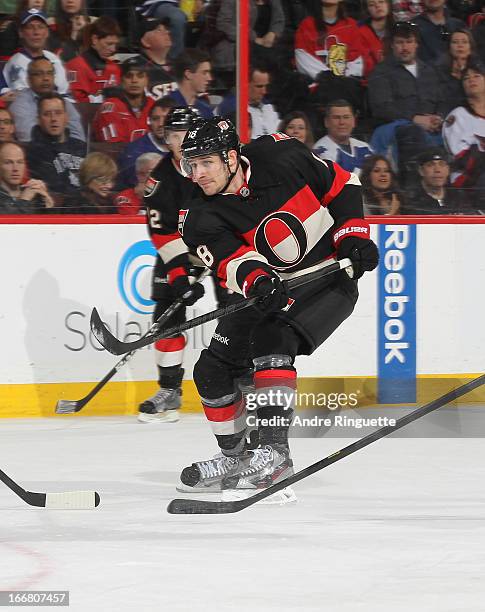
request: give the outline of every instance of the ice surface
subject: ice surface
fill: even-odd
[[[483,612],[485,597],[485,542],[484,439],[396,438],[382,440],[294,486],[299,502],[286,507],[258,506],[227,516],[170,516],[165,510],[169,500],[180,495],[173,489],[181,469],[195,460],[208,458],[216,450],[202,415],[187,415],[175,424],[138,424],[134,417],[89,418],[74,415],[49,420],[0,420],[1,468],[26,489],[42,492],[93,488],[101,493],[101,506],[90,511],[53,511],[29,507],[0,483],[0,589],[54,589],[70,591],[70,610],[77,612],[234,611],[299,610],[341,612]],[[297,469],[301,468],[350,443],[350,439],[294,439],[292,446]]]

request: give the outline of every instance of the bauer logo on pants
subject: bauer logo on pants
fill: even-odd
[[[416,225],[380,225],[378,242],[381,262],[378,268],[379,293],[378,332],[378,403],[414,403],[416,399]]]
[[[122,257],[118,269],[118,287],[122,298],[125,303],[133,312],[141,314],[152,314],[154,303],[150,298],[150,284],[152,269],[155,263],[157,254],[150,240],[143,240],[135,243],[129,247]]]

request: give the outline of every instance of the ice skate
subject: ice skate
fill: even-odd
[[[139,405],[138,421],[145,423],[160,423],[169,422],[171,423],[179,421],[180,417],[178,410],[181,405],[181,388],[174,389],[164,388],[160,388],[157,393]]]
[[[177,485],[176,490],[180,492],[186,492],[221,493],[221,483],[224,478],[238,473],[244,467],[248,466],[250,453],[233,456],[227,456],[222,453],[218,453],[213,458],[206,461],[195,462],[190,466],[183,469],[180,478],[181,482]]]
[[[222,483],[222,501],[235,501],[248,498],[261,490],[279,482],[294,474],[293,464],[288,447],[280,444],[266,445],[251,451],[252,456],[247,467],[235,474],[225,477]],[[296,495],[290,486],[258,503],[265,504],[284,504],[296,501]]]

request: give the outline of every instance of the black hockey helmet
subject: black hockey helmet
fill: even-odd
[[[200,119],[200,115],[197,109],[189,106],[183,106],[179,107],[175,107],[170,110],[165,119],[164,126],[165,130],[180,131],[185,131],[190,128],[194,121]]]
[[[216,153],[220,153],[226,165],[228,162],[228,150],[236,150],[239,155],[240,149],[240,141],[235,127],[231,121],[218,116],[205,120],[200,120],[194,124],[187,133],[181,146],[183,158],[187,160],[196,157]]]

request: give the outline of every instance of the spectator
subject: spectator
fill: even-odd
[[[92,19],[88,14],[86,4],[86,0],[56,0],[55,17],[55,32],[59,42],[59,48],[58,52],[63,62],[67,62],[79,55],[81,47],[82,29],[91,23]]]
[[[273,133],[277,131],[280,120],[279,116],[273,105],[266,100],[267,91],[270,83],[270,75],[268,70],[262,66],[252,66],[250,71],[249,90],[249,110],[252,122],[252,138],[255,139],[263,135]]]
[[[124,61],[122,65],[121,88],[120,92],[113,92],[112,96],[108,97],[98,110],[93,122],[95,140],[102,142],[120,142],[129,143],[145,135],[148,130],[148,121],[150,112],[154,104],[154,100],[145,95],[145,91],[148,85],[148,70],[145,60],[140,56],[134,56]]]
[[[425,10],[422,14],[416,17],[415,22],[420,30],[421,38],[421,43],[418,50],[418,56],[422,61],[430,63],[435,61],[447,51],[449,35],[456,30],[466,27],[464,22],[449,15],[446,8],[446,0],[423,0]]]
[[[409,195],[407,203],[402,212],[406,214],[422,215],[427,214],[449,214],[460,210],[460,192],[449,188],[450,167],[448,162],[446,153],[440,148],[430,148],[419,155],[417,159],[420,178],[420,183]]]
[[[32,8],[47,13],[45,6],[46,0],[17,0],[15,12],[10,19],[3,21],[0,38],[0,56],[9,58],[18,50],[21,44],[19,36],[19,24],[21,15],[25,12]],[[53,51],[55,50],[55,46],[51,30],[50,33],[46,48]]]
[[[113,18],[103,16],[85,28],[83,34],[84,46],[87,50],[67,63],[66,66],[72,94],[77,102],[92,102],[99,103],[103,101],[102,91],[106,88],[116,86],[120,84],[120,67],[109,58],[116,52],[121,32],[118,24]]]
[[[210,105],[199,97],[206,94],[212,78],[211,71],[210,57],[206,52],[196,49],[188,50],[181,54],[174,63],[174,74],[179,88],[170,95],[176,106],[191,106],[198,110],[201,116],[207,119],[212,117],[213,113]]]
[[[424,9],[423,0],[392,0],[392,8],[393,18],[395,22],[412,22],[416,17],[422,13]]]
[[[344,3],[337,0],[309,0],[309,15],[300,23],[295,36],[295,59],[297,70],[307,75],[314,80],[322,72],[328,72],[340,77],[347,76],[362,77],[367,56],[357,23],[353,19],[345,17],[344,10]]]
[[[156,153],[144,153],[137,158],[135,163],[136,181],[135,187],[123,190],[115,198],[115,202],[117,206],[118,213],[130,215],[145,214],[145,209],[141,210],[141,206],[143,201],[143,195],[146,181],[154,169],[162,158],[162,156]]]
[[[323,159],[329,159],[336,162],[344,169],[359,175],[365,158],[373,153],[367,142],[356,139],[351,136],[356,124],[356,119],[353,107],[345,100],[336,100],[329,103],[325,110],[325,126],[328,134],[316,142],[314,148],[314,153]]]
[[[117,208],[114,199],[113,189],[115,185],[118,169],[114,160],[109,156],[100,152],[92,152],[86,157],[81,164],[79,172],[79,177],[81,189],[80,193],[70,197],[66,202],[69,207],[71,212],[77,214],[110,214],[117,213]]]
[[[29,87],[19,92],[10,107],[15,121],[15,128],[18,140],[22,142],[30,142],[32,129],[36,123],[37,117],[37,99],[41,95],[55,92],[54,74],[54,68],[50,60],[44,57],[40,57],[32,59],[27,68],[27,80]],[[65,99],[66,107],[69,119],[68,126],[72,137],[83,141],[86,139],[79,114],[73,104],[69,99]]]
[[[368,50],[368,61],[365,72],[366,76],[375,66],[375,65],[383,60],[386,47],[390,37],[393,23],[391,0],[367,0],[366,5],[368,16],[365,20],[359,23],[360,33],[364,44]]]
[[[151,110],[149,116],[149,132],[126,146],[119,156],[119,164],[121,171],[121,179],[124,186],[134,187],[137,183],[137,178],[135,172],[135,165],[137,158],[146,153],[156,153],[162,158],[168,153],[168,149],[165,144],[164,137],[164,127],[165,119],[170,109],[174,107],[174,102],[169,96],[156,101]]]
[[[0,213],[6,214],[31,213],[39,212],[54,207],[54,202],[42,180],[31,179],[22,185],[27,172],[26,160],[23,148],[16,143],[5,142],[0,144]]]
[[[172,66],[167,57],[171,47],[171,40],[170,33],[167,22],[154,19],[146,19],[141,22],[138,34],[140,49],[140,54],[145,60],[148,66],[149,84],[148,92],[150,96],[157,100],[169,94],[177,89],[177,84],[172,73]]]
[[[170,28],[173,44],[169,55],[170,59],[176,59],[185,49],[185,33],[187,21],[186,15],[179,7],[179,0],[145,0],[138,9],[144,18],[168,19],[170,23]]]
[[[308,117],[304,112],[298,111],[294,111],[287,114],[282,120],[277,131],[285,133],[290,136],[295,138],[306,145],[310,149],[312,149],[314,145],[314,141],[313,132]]]
[[[0,143],[6,142],[10,142],[15,141],[15,127],[14,120],[12,114],[8,109],[4,108],[0,108]]]
[[[419,35],[417,27],[413,24],[399,22],[394,25],[391,36],[391,47],[392,55],[376,66],[369,78],[368,93],[369,103],[373,118],[379,123],[386,124],[375,131],[370,144],[375,152],[385,154],[389,146],[397,140],[399,165],[405,170],[405,164],[424,148],[441,144],[440,130],[444,105],[437,74],[434,69],[417,58]]]
[[[362,191],[364,207],[364,211],[366,215],[394,215],[399,214],[403,203],[403,197],[399,189],[397,176],[394,172],[388,160],[383,155],[371,155],[364,160],[360,176],[360,180],[362,184]]]
[[[439,75],[444,103],[444,112],[449,113],[453,108],[465,104],[466,100],[461,81],[464,70],[470,58],[474,57],[475,51],[474,41],[470,31],[465,28],[461,28],[452,33],[449,38],[449,43],[448,52],[442,56],[436,65],[436,69]]]
[[[28,166],[32,177],[43,181],[51,193],[63,196],[78,190],[79,186],[79,169],[82,161],[86,155],[86,142],[71,137],[68,128],[68,118],[66,102],[60,94],[54,93],[48,93],[39,97],[38,104],[38,124],[32,131],[32,140],[26,149]]]
[[[8,90],[20,90],[28,87],[27,70],[28,65],[33,58],[45,56],[54,67],[55,75],[55,83],[58,91],[63,94],[67,93],[69,88],[64,67],[59,58],[53,53],[45,49],[49,31],[47,19],[45,13],[33,8],[21,14],[19,28],[20,38],[23,45],[19,52],[11,57],[4,67],[1,88],[2,93]]]
[[[452,184],[457,187],[473,187],[480,188],[485,195],[485,69],[484,65],[477,62],[471,62],[463,73],[462,82],[468,104],[454,109],[446,118],[443,125],[443,137],[446,147],[453,157],[453,163]]]

